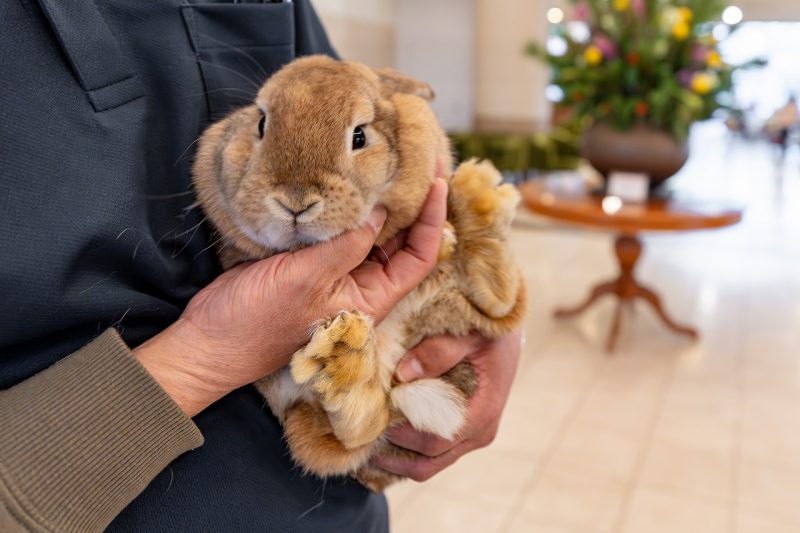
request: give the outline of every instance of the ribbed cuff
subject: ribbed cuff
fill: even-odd
[[[202,435],[194,424],[136,360],[115,330],[108,330],[93,342],[28,380],[0,393],[0,483],[13,500],[7,503],[16,519],[29,521],[24,526],[32,530],[75,532],[102,531],[175,457],[204,443]]]

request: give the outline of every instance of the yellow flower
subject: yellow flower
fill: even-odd
[[[711,73],[705,72],[698,72],[692,77],[691,84],[691,89],[696,93],[702,95],[708,95],[718,84],[719,80],[717,76]]]
[[[718,69],[722,67],[722,59],[720,55],[717,51],[712,51],[708,53],[706,61],[708,66],[715,69]]]
[[[686,22],[680,21],[673,25],[672,30],[672,34],[675,39],[681,41],[685,40],[690,35],[691,29],[689,25]]]
[[[630,0],[614,0],[613,5],[614,9],[618,11],[624,11],[628,9],[630,5]]]
[[[603,55],[601,50],[597,47],[592,45],[587,48],[584,53],[585,59],[590,66],[595,66],[601,63],[603,59]]]
[[[691,22],[693,19],[693,12],[690,8],[686,7],[680,7],[677,11],[680,20],[687,23]]]

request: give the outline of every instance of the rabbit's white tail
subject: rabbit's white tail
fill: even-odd
[[[394,387],[391,392],[392,403],[402,412],[414,428],[421,431],[427,432],[448,440],[453,440],[465,421],[466,400],[462,392],[454,386],[441,379],[421,379]]]

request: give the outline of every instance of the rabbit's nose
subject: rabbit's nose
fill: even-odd
[[[306,222],[315,219],[321,212],[323,203],[322,199],[311,199],[303,201],[299,203],[291,203],[272,196],[269,200],[279,209],[274,210],[276,215],[289,220]]]

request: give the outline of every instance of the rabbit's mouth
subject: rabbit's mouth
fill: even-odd
[[[257,231],[245,224],[238,225],[243,233],[252,241],[264,248],[276,252],[292,251],[321,242],[326,241],[341,233],[341,231],[322,230],[318,227],[310,228],[301,223],[290,224],[284,223],[269,223]]]
[[[307,202],[299,207],[285,200],[276,202],[271,196],[260,206],[256,206],[256,209],[238,208],[234,205],[226,204],[227,210],[232,220],[246,239],[267,252],[272,253],[296,250],[320,242],[328,240],[341,233],[345,229],[336,229],[327,218],[322,216],[325,202],[322,198]]]

